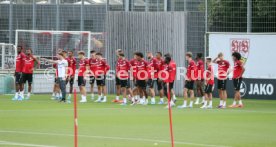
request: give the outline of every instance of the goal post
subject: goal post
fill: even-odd
[[[25,49],[30,47],[33,51],[35,55],[46,57],[53,57],[55,56],[58,49],[69,50],[71,50],[75,52],[75,53],[79,51],[85,51],[85,52],[88,56],[90,55],[91,43],[91,32],[89,31],[62,31],[42,30],[16,30],[15,45],[16,46],[21,46]]]

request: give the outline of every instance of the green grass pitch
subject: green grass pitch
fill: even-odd
[[[244,100],[245,108],[241,109],[233,109],[217,110],[219,109],[205,110],[199,109],[198,107],[191,109],[181,109],[173,108],[173,116],[175,143],[175,147],[193,147],[197,146],[206,147],[276,147],[276,101],[262,100]],[[164,106],[156,105],[140,106],[142,105],[130,106],[122,106],[112,103],[96,103],[90,102],[83,104],[79,104],[79,111],[79,147],[170,147],[168,110]],[[19,102],[11,101],[11,96],[6,96],[0,95],[0,147],[21,146],[48,147],[73,147],[73,104],[62,104],[50,99],[51,95],[32,95],[31,100]],[[214,99],[214,106],[218,105],[218,99]],[[108,98],[110,102],[115,96],[110,96]],[[182,100],[178,98],[178,104],[182,103]],[[231,98],[228,103],[232,102]]]

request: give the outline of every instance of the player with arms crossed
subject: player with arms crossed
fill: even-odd
[[[110,68],[110,67],[107,63],[105,59],[102,57],[102,53],[98,52],[99,53],[96,53],[97,64],[96,65],[96,70],[94,74],[95,74],[97,86],[98,88],[98,99],[94,102],[100,102],[104,103],[107,102],[107,96],[106,98],[107,93],[105,81],[106,79],[106,75],[108,71]]]
[[[168,92],[170,92],[170,100],[171,98],[170,105],[171,107],[175,106],[174,99],[171,97],[173,88],[174,86],[174,82],[176,75],[176,63],[171,59],[171,55],[169,54],[165,54],[164,56],[165,58],[164,63],[162,67],[162,71],[159,72],[161,72],[160,75],[163,81],[164,93],[167,98],[169,98]],[[169,105],[167,105],[166,108],[169,108]]]
[[[65,57],[65,53],[63,52],[59,52],[57,58],[58,56],[58,60],[49,60],[45,58],[41,58],[41,59],[57,65],[58,72],[57,77],[58,75],[58,82],[62,95],[60,102],[66,102],[66,82],[68,70],[68,62]]]
[[[141,98],[142,96],[142,99],[140,99],[140,104],[146,105],[148,104],[148,100],[147,97],[148,99],[146,88],[146,81],[148,78],[148,71],[147,73],[148,63],[142,58],[144,57],[143,53],[139,52],[136,52],[135,54],[136,56],[137,62],[138,60],[137,65],[137,78],[136,82],[138,89],[138,91],[140,95]]]
[[[190,103],[189,107],[191,108],[193,107],[194,93],[194,82],[197,78],[197,73],[196,75],[197,69],[196,64],[194,60],[192,58],[192,54],[193,53],[189,52],[187,53],[186,54],[186,60],[188,61],[188,65],[187,70],[185,82],[184,95],[184,100],[183,104],[184,105],[177,107],[181,109],[183,108],[187,108],[188,93],[190,96]]]
[[[95,78],[95,74],[97,66],[96,52],[97,51],[94,50],[90,51],[90,56],[91,56],[89,60],[90,72],[91,76],[90,74],[90,82],[89,80],[90,85],[91,99],[92,100],[94,100],[94,90]]]
[[[69,90],[69,94],[67,100],[69,101],[71,98],[71,96],[73,92],[73,87],[75,75],[76,67],[76,58],[75,60],[73,51],[68,51],[68,57],[66,59],[68,63],[68,75],[66,79],[66,85],[69,81],[70,86]]]
[[[24,97],[23,92],[24,86],[23,88],[22,79],[22,72],[24,65],[24,60],[25,56],[26,56],[22,50],[23,50],[22,46],[18,46],[17,49],[16,66],[14,75],[15,77],[16,92],[14,98],[11,100],[19,100],[19,101],[23,100]]]
[[[78,85],[80,90],[81,96],[81,101],[79,102],[84,103],[88,102],[87,101],[86,94],[86,90],[85,86],[86,84],[86,80],[85,80],[88,75],[87,72],[88,74],[90,69],[89,65],[89,61],[85,58],[85,54],[84,51],[79,51],[78,53],[79,63],[78,80]]]
[[[241,83],[243,78],[242,77],[245,70],[244,65],[241,60],[241,54],[237,52],[233,52],[235,53],[232,53],[232,57],[234,62],[233,77],[233,82],[235,93],[234,97],[234,101],[232,105],[228,106],[231,108],[242,108],[243,106],[243,104],[241,98],[240,91]],[[238,100],[238,105],[237,103]]]
[[[138,52],[134,52],[133,57],[134,58],[129,61],[131,67],[130,68],[130,77],[131,75],[130,79],[132,80],[134,84],[134,88],[132,89],[132,93],[134,97],[135,102],[138,102],[140,100],[139,91],[137,85],[137,66],[138,62],[136,54]],[[135,104],[134,102],[133,104]]]
[[[204,94],[203,90],[204,82],[204,61],[202,59],[202,53],[198,53],[196,59],[197,70],[198,78],[196,81],[196,82],[197,98],[195,104],[197,105],[201,103],[199,102],[201,97],[202,97],[202,102],[201,102],[203,105],[204,101]]]
[[[23,84],[22,82],[23,86],[22,84],[23,88],[27,80],[28,82],[28,91],[26,99],[29,99],[30,97],[30,95],[32,88],[33,77],[34,65],[36,61],[37,63],[38,68],[40,63],[39,61],[34,55],[33,57],[32,51],[31,49],[27,49],[26,51],[26,55],[24,59],[24,66],[22,72],[22,76]]]
[[[211,109],[212,107],[212,94],[214,87],[214,73],[212,64],[212,60],[209,56],[207,59],[206,57],[206,61],[207,69],[205,73],[205,91],[204,89],[205,95],[205,100],[202,107],[200,108],[205,109]],[[208,104],[209,101],[209,106]]]
[[[119,53],[119,57],[116,69],[117,70],[116,74],[117,78],[121,81],[119,81],[120,85],[120,89],[122,90],[123,98],[123,103],[120,105],[127,105],[127,89],[129,86],[129,74],[130,66],[129,62],[125,57],[124,53]]]
[[[220,101],[218,108],[226,108],[227,92],[226,90],[227,78],[229,71],[230,63],[226,60],[224,60],[224,56],[223,53],[219,53],[217,58],[214,59],[213,62],[214,63],[218,64],[218,86]]]
[[[152,52],[148,52],[147,54],[148,60],[149,58],[148,70],[149,80],[148,78],[147,85],[148,85],[151,96],[151,104],[155,104],[155,97],[154,84],[156,81],[158,91],[159,91],[160,96],[160,100],[159,104],[163,104],[164,102],[163,95],[163,91],[162,84],[161,80],[158,79],[158,74],[161,69],[162,65],[163,67],[164,61],[162,59],[162,54],[161,52],[157,52],[156,55],[156,57],[153,56]]]

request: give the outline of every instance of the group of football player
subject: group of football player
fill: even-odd
[[[59,49],[57,55],[58,59],[53,60],[42,58],[40,59],[46,62],[53,63],[56,70],[56,75],[53,93],[53,99],[58,99],[62,102],[70,102],[71,96],[73,92],[73,86],[75,79],[75,71],[77,70],[77,80],[81,97],[80,103],[86,103],[87,101],[86,81],[89,81],[90,87],[91,100],[102,103],[107,102],[107,95],[106,82],[107,78],[115,80],[116,94],[116,98],[112,101],[123,105],[132,104],[130,105],[139,104],[145,105],[150,104],[164,104],[169,103],[163,99],[169,97],[171,106],[175,106],[176,97],[173,89],[176,78],[176,64],[172,58],[171,54],[167,53],[163,56],[161,52],[147,52],[145,58],[143,52],[134,52],[132,60],[127,59],[122,49],[117,49],[116,52],[117,57],[115,71],[115,75],[110,74],[110,67],[101,52],[90,51],[90,58],[85,58],[85,52],[81,51],[78,52],[78,63],[74,56],[74,52]],[[243,107],[240,94],[240,88],[243,74],[245,70],[242,62],[240,53],[234,52],[232,55],[234,63],[233,69],[231,71],[229,61],[225,61],[223,54],[219,53],[215,59],[208,57],[204,60],[199,52],[194,61],[192,52],[186,52],[185,57],[187,62],[184,91],[183,89],[184,99],[183,105],[177,107],[180,108],[192,108],[194,104],[202,104],[201,108],[213,108],[212,95],[214,88],[214,74],[212,62],[218,64],[218,80],[217,85],[219,93],[220,101],[218,108],[226,108],[227,93],[226,90],[228,75],[233,71],[233,79],[235,95],[234,102],[230,107],[235,108]],[[24,99],[24,83],[28,82],[28,89],[27,100],[30,96],[33,70],[35,61],[39,66],[40,61],[32,54],[32,50],[28,48],[24,54],[20,45],[18,48],[18,54],[16,58],[16,68],[15,72],[16,92],[14,100],[20,100]],[[66,99],[66,86],[69,82],[70,88],[68,97]],[[94,100],[94,85],[97,85],[97,93],[98,97]],[[155,85],[160,98],[159,102],[156,102]],[[197,98],[195,100],[195,94],[194,89],[196,89]],[[190,98],[190,103],[187,105],[188,98]],[[122,94],[122,100],[120,98]],[[201,97],[202,101],[200,102]]]

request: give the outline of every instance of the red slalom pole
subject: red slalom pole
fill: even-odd
[[[173,129],[172,116],[171,103],[171,99],[170,90],[169,83],[165,83],[167,84],[168,102],[169,110],[169,114],[170,128],[171,143],[171,146],[174,147],[174,140]]]
[[[77,96],[76,89],[74,89],[74,147],[78,147],[78,123],[77,108]]]

